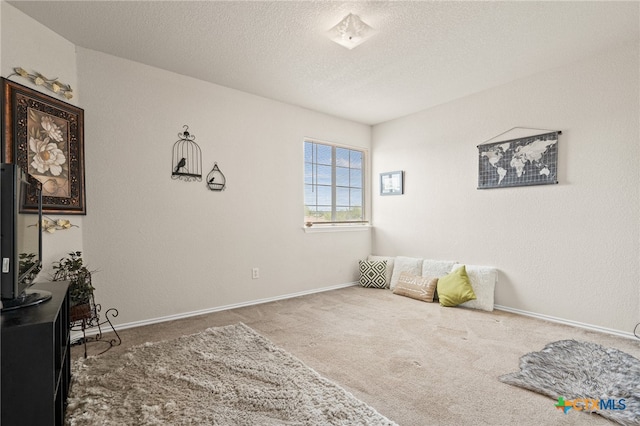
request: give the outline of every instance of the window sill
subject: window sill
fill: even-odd
[[[368,231],[372,228],[370,224],[354,224],[342,225],[338,224],[326,225],[320,225],[316,224],[311,227],[304,226],[303,229],[305,233],[315,233],[338,232],[349,232]]]

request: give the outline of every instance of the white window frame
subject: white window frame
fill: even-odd
[[[361,153],[362,157],[361,163],[362,185],[361,189],[362,199],[362,220],[354,221],[341,221],[337,220],[331,221],[305,222],[303,229],[307,232],[319,232],[350,231],[365,230],[369,228],[368,213],[369,190],[370,180],[368,176],[368,168],[369,154],[366,148],[335,143],[306,137],[303,141],[303,219],[306,209],[306,187],[308,183],[306,181],[306,169],[305,146],[306,142],[328,146],[332,148],[332,159],[331,163],[332,173],[331,193],[332,201],[332,215],[334,220],[335,218],[337,197],[336,192],[337,185],[336,178],[336,149],[345,149]]]

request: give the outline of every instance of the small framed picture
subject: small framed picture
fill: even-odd
[[[380,195],[400,195],[404,193],[403,178],[404,171],[393,171],[393,172],[380,173]]]

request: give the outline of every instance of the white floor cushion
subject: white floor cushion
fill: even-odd
[[[422,271],[422,263],[423,259],[419,258],[415,258],[399,256],[395,258],[392,276],[390,285],[390,289],[393,290],[398,282],[402,272],[408,272],[409,274],[416,275],[420,276]]]
[[[438,278],[448,274],[452,271],[452,267],[458,262],[452,261],[447,261],[428,259],[424,259],[422,266],[422,276],[427,277]]]

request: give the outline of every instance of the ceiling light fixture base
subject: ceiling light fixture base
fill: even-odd
[[[367,24],[361,20],[359,16],[350,13],[336,25],[328,31],[329,38],[333,41],[350,50],[361,44],[375,34],[375,30]]]

